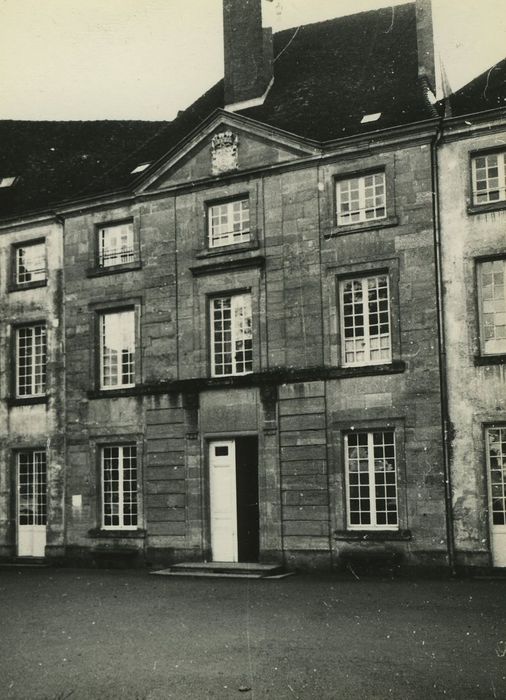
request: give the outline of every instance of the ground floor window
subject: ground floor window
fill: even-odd
[[[493,525],[506,525],[506,426],[501,427],[487,429],[487,455],[489,464],[490,482],[492,518]]]
[[[135,445],[115,445],[103,446],[101,450],[102,496],[103,505],[102,524],[103,529],[136,529],[138,520],[137,473],[137,450]]]
[[[348,527],[352,529],[396,529],[398,525],[397,481],[394,431],[381,431],[360,431],[346,434],[345,440],[346,493],[347,499]]]

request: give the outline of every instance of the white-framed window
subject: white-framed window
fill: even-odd
[[[478,263],[479,307],[480,323],[481,353],[485,355],[506,353],[506,258],[487,261]]]
[[[123,529],[130,530],[137,529],[138,517],[137,456],[136,445],[130,444],[128,445],[116,445],[102,446],[101,451],[102,505],[102,528],[107,529]]]
[[[103,226],[98,229],[98,245],[99,267],[110,267],[135,261],[134,237],[133,222],[127,222]]]
[[[251,294],[244,293],[235,295],[213,298],[210,303],[211,315],[210,321],[211,333],[211,364],[213,376],[240,375],[252,372],[253,366],[252,327]]]
[[[473,204],[478,205],[504,201],[506,200],[506,151],[483,155],[479,155],[472,158],[472,176]]]
[[[45,324],[35,324],[16,328],[16,396],[20,398],[26,398],[39,397],[45,395],[46,391],[47,340],[46,328]]]
[[[239,200],[235,200],[228,202],[208,206],[208,232],[209,248],[214,248],[233,244],[246,242],[250,240],[250,221],[249,198]]]
[[[396,468],[395,434],[393,430],[375,430],[373,431],[359,431],[345,435],[345,453],[348,529],[398,529],[397,473]]]
[[[506,525],[506,426],[491,428],[486,429],[486,437],[487,459],[489,471],[489,486],[491,499],[490,499],[492,511],[491,516],[493,525]]]
[[[19,451],[16,456],[18,477],[18,525],[46,525],[47,515],[47,459],[45,450],[30,450]]]
[[[135,322],[135,309],[124,310],[101,313],[99,318],[100,330],[100,388],[105,389],[110,389],[135,386],[135,345],[136,341]]]
[[[381,171],[351,178],[336,181],[336,192],[337,226],[346,225],[382,219],[386,217],[386,191],[385,172]]]
[[[46,253],[44,240],[43,241],[16,246],[15,251],[15,284],[20,285],[43,281],[46,281]]]
[[[392,360],[389,282],[387,274],[377,274],[372,276],[341,280],[339,286],[342,350],[343,366],[352,366],[387,363]]]

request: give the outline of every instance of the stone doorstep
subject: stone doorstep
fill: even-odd
[[[281,566],[277,564],[269,564],[242,562],[183,562],[172,566],[169,568],[151,572],[151,573],[161,575],[212,577],[241,578],[259,578],[282,577],[287,574],[283,570]]]
[[[9,559],[0,562],[0,568],[49,568],[49,564],[45,560],[44,558],[34,557],[13,557]]]

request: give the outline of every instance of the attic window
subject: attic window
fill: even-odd
[[[361,122],[363,124],[377,121],[381,116],[381,112],[377,113],[375,113],[367,114],[362,117]]]
[[[2,177],[4,178],[0,178],[0,188],[4,188],[11,187],[15,182],[17,178],[18,177]]]
[[[140,164],[134,168],[131,172],[131,174],[135,174],[140,173],[146,170],[150,165],[150,163],[142,163],[144,164]]]

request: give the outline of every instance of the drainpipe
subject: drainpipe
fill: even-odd
[[[441,233],[438,153],[443,134],[444,113],[438,122],[436,134],[431,144],[431,172],[435,265],[437,310],[438,340],[439,367],[440,373],[441,419],[443,446],[443,464],[445,488],[446,529],[447,541],[448,561],[452,577],[456,575],[455,562],[455,548],[453,526],[452,485],[450,446],[451,439],[450,432],[450,420],[448,400],[448,390],[443,295],[443,280],[441,258]]]

